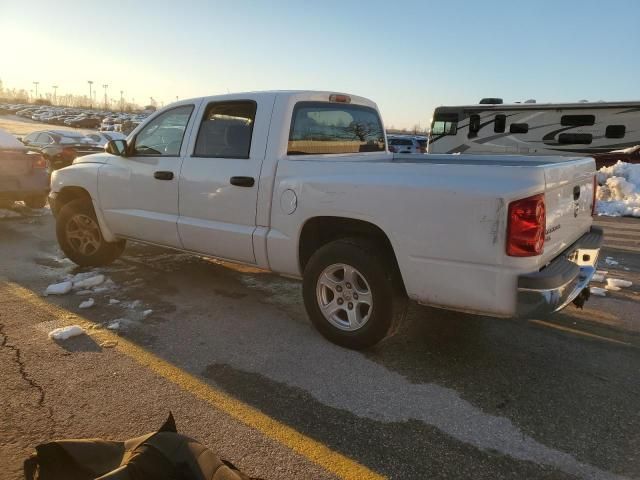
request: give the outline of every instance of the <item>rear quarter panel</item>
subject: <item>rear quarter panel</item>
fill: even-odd
[[[303,226],[309,219],[318,216],[337,216],[367,221],[381,228],[387,235],[394,249],[409,297],[422,303],[461,310],[507,316],[513,313],[515,280],[518,273],[537,269],[537,259],[515,259],[505,256],[506,210],[509,201],[545,191],[544,170],[527,167],[500,167],[407,163],[395,163],[391,161],[325,160],[283,160],[279,162],[275,181],[268,247],[270,267],[276,271],[293,275],[301,275],[298,260],[298,239]],[[298,204],[292,215],[285,212],[280,202],[286,189],[295,192]]]

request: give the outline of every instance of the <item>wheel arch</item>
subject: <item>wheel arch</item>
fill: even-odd
[[[401,288],[405,291],[403,279],[393,245],[389,237],[382,228],[368,221],[346,217],[328,216],[318,216],[307,219],[301,229],[298,244],[298,259],[300,272],[304,272],[306,266],[313,253],[323,246],[335,240],[351,238],[363,238],[376,244],[385,254],[393,269]]]
[[[117,240],[116,236],[111,231],[107,226],[101,210],[96,205],[89,191],[83,187],[79,186],[64,186],[56,195],[55,200],[54,215],[57,215],[60,210],[71,201],[80,199],[84,199],[91,203],[103,236],[109,243]]]

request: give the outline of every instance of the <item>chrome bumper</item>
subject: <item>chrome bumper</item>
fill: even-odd
[[[599,252],[603,239],[603,230],[597,227],[592,227],[590,231],[584,235],[575,243],[543,269],[538,272],[518,276],[517,317],[528,318],[546,316],[563,309],[572,302],[587,288],[595,272]]]

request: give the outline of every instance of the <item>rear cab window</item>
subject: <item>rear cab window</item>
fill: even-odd
[[[370,152],[381,152],[386,150],[384,130],[378,113],[374,108],[343,103],[313,102],[297,102],[293,110],[292,120],[288,142],[287,155],[352,154]]]

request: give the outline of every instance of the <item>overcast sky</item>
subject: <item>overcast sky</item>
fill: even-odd
[[[109,95],[117,99],[122,89],[127,99],[146,104],[151,96],[166,103],[179,98],[239,91],[274,89],[317,89],[355,93],[377,101],[387,127],[426,126],[436,105],[477,103],[481,97],[503,97],[507,102],[535,98],[539,101],[616,100],[640,100],[640,1],[635,0],[443,1],[240,1],[168,1],[104,2],[52,0],[26,1],[0,0],[0,78],[6,87],[33,88],[32,81],[40,81],[39,93],[49,92],[53,84],[59,85],[58,93],[88,94],[87,80],[93,80],[102,96],[101,84],[109,84]]]

